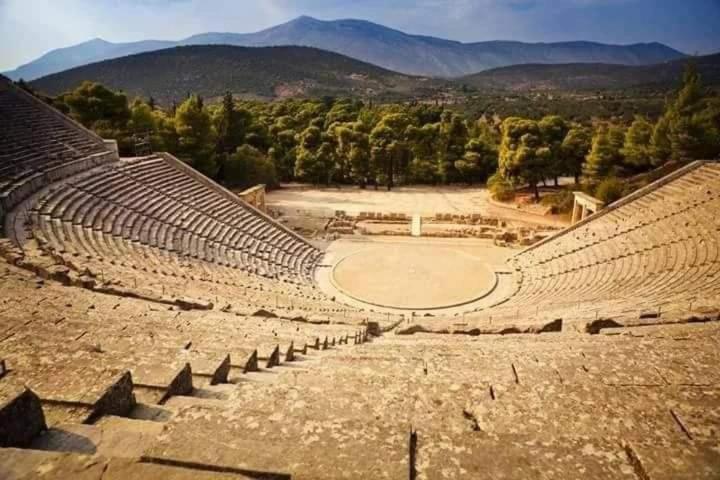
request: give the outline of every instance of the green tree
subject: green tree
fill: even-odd
[[[440,140],[439,135],[440,125],[438,121],[435,123],[428,123],[419,127],[414,125],[410,125],[406,132],[410,149],[413,157],[409,168],[409,174],[411,181],[421,183],[437,183],[439,180],[439,171],[437,163],[440,147]]]
[[[179,146],[179,139],[175,125],[175,119],[174,115],[167,114],[159,109],[152,112],[154,119],[155,130],[151,136],[153,151],[165,151],[174,154],[178,154],[180,149]]]
[[[498,152],[496,146],[480,138],[469,140],[465,148],[465,153],[462,159],[455,161],[455,167],[469,185],[476,181],[483,182],[487,181],[488,177],[497,170],[498,164]]]
[[[345,123],[335,123],[330,127],[329,134],[333,137],[336,148],[335,156],[336,160],[337,176],[339,181],[344,182],[350,177],[364,187],[367,181],[369,170],[369,157],[370,155],[368,134],[364,130],[363,125],[359,122],[347,122]]]
[[[351,123],[334,122],[328,129],[326,135],[332,138],[333,142],[336,146],[335,156],[336,160],[337,180],[342,183],[345,182],[351,168],[349,158],[355,136]]]
[[[499,154],[499,171],[501,176],[513,182],[521,181],[527,183],[533,190],[536,201],[540,200],[538,183],[547,177],[551,167],[551,153],[549,148],[543,144],[540,129],[536,121],[514,117],[510,117],[502,123],[502,139]]]
[[[615,202],[624,196],[624,189],[622,181],[616,177],[612,176],[603,179],[596,188],[594,195],[606,204],[606,205]]]
[[[515,186],[511,179],[507,178],[498,171],[488,179],[488,188],[493,198],[500,201],[510,201],[514,199],[515,195]]]
[[[669,136],[669,119],[666,114],[659,119],[654,127],[651,139],[651,148],[653,163],[655,166],[664,164],[670,157],[672,153],[672,145]]]
[[[322,131],[316,126],[310,126],[299,135],[295,168],[295,176],[304,180],[310,181],[315,184],[319,184],[327,179],[327,173],[326,168],[321,159],[319,153],[320,146],[322,145]]]
[[[322,170],[322,175],[326,184],[329,185],[337,169],[337,162],[336,147],[331,138],[326,136],[318,149],[316,153],[316,161],[318,165],[318,168]]]
[[[359,105],[349,100],[343,100],[335,103],[328,112],[325,117],[325,125],[328,127],[333,124],[338,123],[349,123],[354,121],[357,117],[357,112]]]
[[[543,144],[548,148],[550,157],[548,162],[550,162],[548,175],[554,178],[555,184],[558,187],[558,177],[566,173],[565,165],[562,146],[569,129],[567,122],[561,117],[557,115],[543,117],[538,123]]]
[[[597,128],[593,137],[591,149],[586,159],[583,169],[583,174],[591,184],[616,173],[621,161],[620,149],[622,148],[622,144],[618,140],[618,130],[607,124],[602,124]]]
[[[683,77],[682,85],[675,98],[669,105],[664,115],[664,119],[667,124],[667,139],[657,138],[655,143],[661,146],[670,144],[670,155],[673,160],[686,161],[695,159],[712,158],[720,152],[720,131],[713,121],[708,106],[708,102],[703,89],[700,76],[694,63],[689,61]]]
[[[572,175],[575,180],[575,185],[579,184],[579,179],[582,172],[583,163],[591,148],[591,136],[589,130],[580,125],[574,125],[568,132],[563,141],[562,146],[563,171],[567,174]]]
[[[73,117],[89,128],[93,128],[96,122],[103,121],[114,127],[124,127],[130,118],[130,111],[126,95],[120,92],[115,92],[98,83],[90,82],[83,82],[77,89],[64,96],[64,101],[68,106]]]
[[[442,115],[439,130],[439,142],[438,173],[443,182],[448,183],[455,181],[459,176],[454,163],[464,158],[465,150],[465,146],[468,140],[468,129],[462,117],[449,111],[444,111]]]
[[[615,152],[616,156],[616,163],[619,169],[621,168],[623,161],[622,150],[624,146],[625,142],[625,130],[623,126],[615,123],[610,123],[608,127],[608,136],[610,144]]]
[[[292,180],[294,176],[296,158],[297,134],[295,130],[291,129],[286,129],[278,132],[274,135],[275,139],[272,147],[267,151],[276,167],[279,175],[282,180]]]
[[[384,116],[370,134],[371,156],[373,164],[384,178],[388,191],[394,187],[396,171],[402,167],[402,161],[409,159],[409,152],[406,141],[406,131],[411,120],[406,114],[398,113],[391,113]]]
[[[131,106],[130,117],[128,124],[128,129],[134,133],[139,133],[154,132],[156,128],[155,117],[152,108],[146,103],[138,99],[136,99]]]
[[[221,106],[216,112],[213,118],[214,127],[217,134],[217,146],[216,151],[219,153],[230,153],[236,151],[239,146],[243,144],[245,140],[246,130],[251,120],[249,112],[237,108],[231,93],[227,92],[223,98]]]
[[[370,170],[370,146],[369,135],[361,129],[357,129],[358,125],[357,123],[354,130],[354,137],[349,154],[349,162],[353,179],[361,185],[362,189],[366,187],[368,179],[372,173]]]
[[[175,125],[178,136],[180,152],[184,159],[199,171],[209,177],[214,178],[218,169],[214,153],[215,145],[215,138],[210,115],[197,96],[192,95],[178,107],[175,117]]]
[[[245,188],[259,184],[264,184],[270,187],[276,186],[277,182],[275,167],[273,163],[260,151],[247,144],[243,144],[227,157],[225,168],[226,183],[231,186]]]
[[[501,140],[500,132],[494,124],[484,116],[472,124],[468,131],[469,137],[478,139],[488,145],[492,145],[497,150]]]
[[[646,170],[653,165],[652,156],[652,148],[653,126],[643,116],[637,116],[629,128],[626,133],[623,147],[620,152],[624,158],[624,163],[633,170],[640,171]]]

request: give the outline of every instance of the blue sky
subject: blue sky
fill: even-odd
[[[324,19],[359,18],[373,21],[409,32],[466,41],[505,39],[528,41],[590,40],[611,43],[626,43],[658,41],[689,53],[708,53],[720,51],[720,0],[293,0],[0,0],[0,71],[13,68],[55,48],[67,46],[97,37],[112,41],[129,41],[145,39],[178,39],[206,31],[246,32],[259,30],[291,19],[302,14]]]

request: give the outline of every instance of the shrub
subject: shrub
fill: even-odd
[[[569,213],[572,211],[574,203],[574,193],[570,190],[562,190],[562,191],[544,196],[541,201],[542,205],[552,206],[552,213],[559,214]]]
[[[226,183],[231,186],[244,188],[253,186],[259,184],[264,184],[271,188],[277,185],[277,179],[274,164],[261,152],[249,145],[245,144],[236,150],[236,152],[226,157],[224,164],[224,173]]]
[[[499,173],[495,173],[488,181],[488,188],[493,198],[499,201],[512,201],[515,197],[515,187],[512,181],[506,178]]]
[[[616,201],[623,197],[625,193],[625,189],[623,181],[622,181],[616,177],[608,177],[601,181],[597,186],[595,190],[595,197],[602,201],[607,205]]]

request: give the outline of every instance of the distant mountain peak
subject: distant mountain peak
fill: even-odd
[[[96,37],[92,39],[82,43],[79,45],[110,45],[113,43],[108,41],[107,41],[99,37]]]
[[[327,21],[321,20],[311,16],[305,15],[301,15],[283,24],[278,25],[269,29],[270,30],[277,28],[281,28],[284,26],[296,28],[317,28],[317,27],[328,23]]]
[[[306,22],[320,22],[322,21],[314,17],[306,15],[301,15],[290,21],[290,23],[295,22],[301,22],[299,23]]]

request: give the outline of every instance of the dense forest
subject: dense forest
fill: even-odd
[[[189,91],[207,99],[220,99],[227,90],[245,99],[266,100],[295,97],[316,98],[328,95],[363,98],[379,98],[388,101],[400,101],[444,90],[448,81],[414,77],[391,71],[338,54],[313,48],[289,46],[283,47],[247,48],[224,45],[196,45],[153,51],[85,65],[44,77],[31,82],[31,87],[53,96],[76,88],[86,81],[100,83],[111,89],[123,91],[131,97],[154,98],[157,104],[167,107],[174,101],[181,102]]]
[[[609,203],[627,193],[633,182],[623,181],[671,162],[678,164],[695,159],[716,158],[720,153],[720,97],[703,87],[697,70],[690,63],[677,90],[667,97],[657,117],[636,116],[628,121],[621,117],[597,117],[581,121],[555,114],[529,117],[489,115],[466,117],[455,108],[421,103],[371,104],[355,99],[324,98],[313,100],[299,99],[271,102],[238,101],[228,93],[220,103],[209,105],[198,95],[190,95],[184,102],[166,109],[159,108],[152,99],[128,99],[126,95],[89,82],[68,93],[45,99],[104,137],[117,139],[122,155],[133,155],[137,137],[149,137],[154,151],[169,151],[205,174],[232,188],[264,183],[275,187],[279,182],[302,181],[317,184],[354,184],[364,187],[392,189],[395,185],[416,184],[487,183],[497,197],[509,198],[517,188],[529,188],[539,201],[538,185],[570,176],[585,190]],[[556,200],[567,205],[567,197]]]

